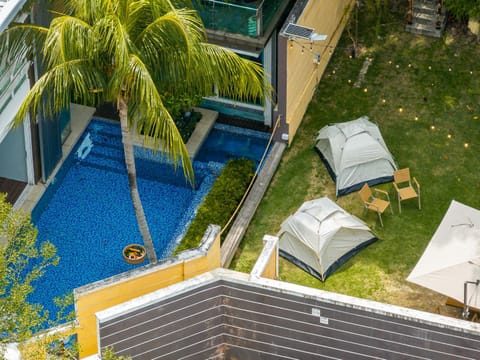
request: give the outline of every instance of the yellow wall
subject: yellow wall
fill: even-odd
[[[277,237],[269,235],[264,235],[263,242],[264,246],[255,263],[250,274],[254,278],[263,278],[276,279],[278,274],[278,243],[279,239]]]
[[[116,282],[82,294],[76,294],[75,301],[78,322],[77,333],[80,350],[80,358],[98,353],[95,313],[162,288],[220,267],[220,237],[219,233],[206,253],[197,251],[198,255],[189,256],[185,260],[179,255],[180,260],[168,260],[156,268],[147,268],[143,271],[134,272],[134,274]],[[191,252],[196,250],[188,250]]]
[[[288,41],[286,66],[287,70],[286,121],[289,126],[289,142],[291,142],[303,118],[309,103],[313,96],[316,86],[320,80],[330,58],[331,53],[341,36],[347,20],[347,10],[353,4],[352,0],[317,0],[309,2],[301,16],[297,21],[297,25],[313,28],[317,34],[328,34],[327,40],[314,42],[310,50],[310,41],[304,40]],[[315,52],[320,54],[320,61],[318,65],[313,62]]]
[[[271,255],[266,264],[264,270],[260,276],[264,278],[275,279],[277,278],[277,268],[278,260],[277,262],[278,255],[278,251],[276,250],[271,253]]]

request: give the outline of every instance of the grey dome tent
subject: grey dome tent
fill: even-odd
[[[280,255],[312,275],[323,281],[342,264],[363,248],[376,240],[376,238],[364,222],[347,212],[327,197],[305,202],[294,214],[290,216],[282,223],[280,231],[277,235],[279,239],[279,251]]]
[[[366,115],[355,120],[329,125],[322,128],[317,134],[314,147],[320,156],[336,185],[336,197],[341,196],[360,189],[366,181],[371,186],[393,180],[393,172],[398,168],[384,141],[377,125],[369,121]]]

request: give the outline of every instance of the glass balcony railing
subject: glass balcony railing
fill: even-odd
[[[270,24],[277,10],[284,2],[288,2],[290,0],[266,0],[262,1],[252,0],[194,0],[193,2],[195,7],[203,21],[206,28],[210,30],[221,31],[228,33],[245,35],[254,38],[258,37],[263,35],[265,30]]]

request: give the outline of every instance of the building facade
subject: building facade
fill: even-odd
[[[34,114],[30,114],[20,123],[14,124],[13,121],[20,105],[42,71],[41,66],[41,61],[26,55],[9,62],[2,58],[0,65],[0,192],[6,192],[15,191],[7,200],[15,202],[19,195],[18,189],[22,189],[28,184],[33,185],[42,180],[46,181],[62,157],[62,143],[66,138],[69,132],[70,116],[68,109],[55,118],[47,118]],[[25,0],[8,0],[0,2],[0,31],[4,31],[13,22],[27,23],[31,22],[43,25],[48,25],[49,19],[45,5],[40,0],[31,8],[24,9]]]

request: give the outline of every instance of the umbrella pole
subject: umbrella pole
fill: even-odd
[[[464,319],[468,319],[469,311],[467,303],[467,290],[468,284],[473,284],[477,286],[480,284],[480,279],[476,281],[465,281],[464,284],[464,298],[463,305],[462,318]]]

